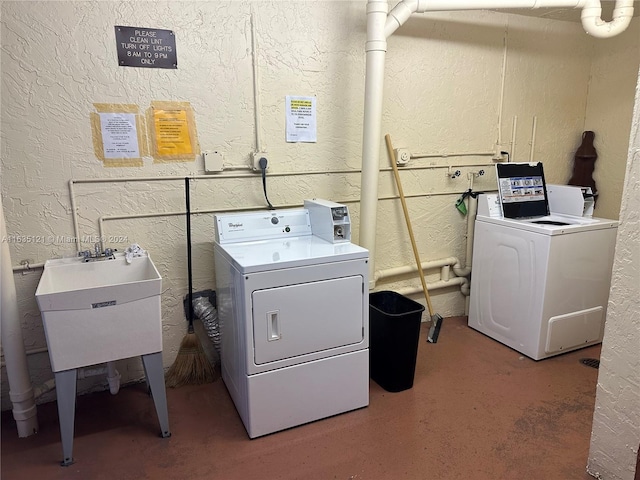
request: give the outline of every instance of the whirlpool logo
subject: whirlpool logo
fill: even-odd
[[[243,224],[241,223],[231,223],[231,222],[228,224],[229,228],[239,228],[243,227]]]

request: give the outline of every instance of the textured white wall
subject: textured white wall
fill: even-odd
[[[609,480],[631,480],[635,478],[636,462],[640,439],[640,357],[638,353],[640,344],[640,149],[640,80],[636,90],[635,105],[620,214],[620,226],[618,232],[611,290],[601,357],[588,467],[588,471],[598,478]]]
[[[593,177],[599,192],[598,199],[594,215],[603,218],[618,219],[624,182],[631,124],[628,120],[633,116],[633,95],[635,90],[638,68],[640,64],[640,20],[635,18],[628,29],[620,35],[593,43],[594,51],[590,76],[588,100],[584,130],[592,130],[596,133],[595,144],[598,154]],[[576,139],[575,145],[576,149],[580,139]]]
[[[263,147],[270,153],[269,198],[276,206],[299,205],[304,198],[317,197],[348,203],[354,220],[354,240],[358,239],[359,194],[364,78],[365,2],[113,2],[2,2],[2,197],[9,234],[22,236],[73,236],[68,182],[70,178],[178,177],[203,171],[202,161],[156,165],[147,157],[142,168],[106,168],[94,157],[89,119],[94,103],[132,103],[144,110],[155,100],[189,101],[194,108],[200,146],[205,150],[223,150],[227,165],[247,165],[255,144],[250,15],[254,10],[258,46]],[[489,152],[497,141],[503,58],[507,59],[501,132],[503,150],[511,150],[513,116],[519,117],[515,161],[528,161],[533,115],[538,117],[535,159],[544,161],[550,182],[563,183],[569,175],[575,143],[584,127],[593,41],[575,24],[488,12],[461,12],[413,17],[389,41],[382,134],[390,133],[396,147],[405,147],[414,153]],[[456,255],[464,262],[466,221],[453,206],[457,197],[468,188],[467,173],[484,168],[488,173],[474,184],[477,191],[496,188],[489,156],[449,157],[411,162],[415,169],[402,173],[406,193],[420,195],[408,201],[423,261]],[[171,365],[186,327],[181,301],[187,289],[184,216],[173,216],[139,220],[106,220],[104,234],[125,236],[128,241],[110,245],[121,249],[135,241],[149,250],[163,278],[164,365]],[[150,182],[78,184],[75,193],[81,235],[96,235],[99,217],[119,214],[184,210],[183,181]],[[140,69],[117,66],[114,24],[175,30],[178,70]],[[226,173],[193,182],[192,209],[226,209],[237,207],[264,207],[260,178]],[[377,268],[414,264],[398,200],[380,200]],[[286,94],[318,96],[318,143],[290,144],[284,141],[284,98]],[[27,350],[46,347],[41,320],[34,296],[40,273],[15,274]],[[214,288],[212,215],[194,215],[194,289]],[[11,243],[14,266],[27,259],[32,263],[74,252],[74,244],[61,242]],[[434,309],[444,316],[464,314],[464,297],[454,288],[434,293]],[[29,355],[29,363],[34,385],[52,377],[46,353]],[[380,197],[396,194],[381,137]],[[142,378],[141,363],[135,359],[118,363],[124,382]],[[105,388],[103,380],[80,382],[79,392]],[[444,166],[461,166],[462,175],[456,180],[447,179]],[[377,286],[391,289],[420,282],[414,279]],[[3,382],[2,408],[9,407]]]

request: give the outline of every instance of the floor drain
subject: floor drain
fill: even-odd
[[[584,358],[579,361],[583,364],[590,367],[598,369],[600,361],[598,359],[588,358]]]

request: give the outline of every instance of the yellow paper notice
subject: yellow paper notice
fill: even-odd
[[[155,133],[157,152],[159,156],[174,155],[188,155],[193,153],[189,132],[189,128],[186,110],[154,110]]]

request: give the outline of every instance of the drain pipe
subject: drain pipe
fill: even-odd
[[[477,198],[471,195],[468,197],[467,218],[466,252],[465,261],[466,265],[464,266],[459,263],[453,264],[453,271],[456,276],[461,277],[467,277],[471,272],[474,236],[475,220],[477,212]]]
[[[3,209],[0,209],[0,233],[2,240],[0,260],[1,266],[0,290],[1,302],[0,312],[2,333],[1,340],[6,363],[6,369],[9,386],[9,396],[13,406],[13,415],[17,425],[18,435],[21,438],[35,434],[38,430],[37,414],[34,393],[29,374],[18,309],[16,291],[8,242],[4,240],[7,235]]]
[[[385,30],[385,25],[387,21],[388,5],[386,0],[368,0],[367,7],[367,23],[366,60],[364,111],[363,126],[363,145],[361,179],[361,200],[359,244],[369,250],[369,268],[370,290],[375,287],[376,234],[378,191],[378,183],[380,152],[382,139],[381,134],[381,125],[383,101],[384,70],[387,44]]]
[[[601,19],[601,0],[402,0],[389,13],[387,1],[378,0],[368,0],[366,12],[367,16],[366,65],[361,184],[361,211],[359,244],[370,251],[369,271],[370,275],[370,288],[374,288],[375,261],[377,221],[378,181],[382,136],[381,127],[383,100],[384,70],[387,47],[387,39],[414,13],[422,13],[430,11],[442,11],[516,8],[531,9],[554,7],[561,8],[582,8],[582,24],[587,33],[598,38],[610,37],[619,34],[629,25],[633,12],[633,0],[616,0],[612,22],[606,22]]]
[[[581,19],[583,27],[588,34],[598,38],[606,38],[614,36],[624,31],[628,27],[633,16],[634,7],[633,6],[634,0],[616,0],[616,2],[612,16],[612,21],[606,22],[601,19],[602,9],[600,0],[588,0],[581,13]]]

